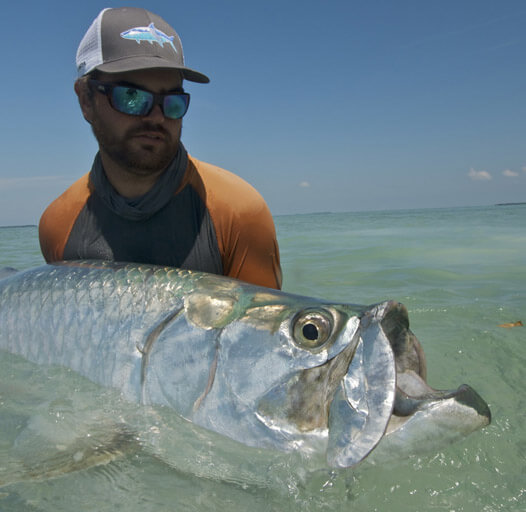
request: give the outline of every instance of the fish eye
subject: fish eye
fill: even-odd
[[[328,312],[317,310],[304,310],[296,316],[293,322],[293,338],[295,343],[302,348],[307,349],[319,349],[329,340],[333,327],[333,321],[332,317]]]

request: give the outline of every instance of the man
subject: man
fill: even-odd
[[[142,8],[119,8],[102,10],[83,37],[77,52],[78,78],[75,89],[84,118],[90,123],[99,146],[91,171],[71,186],[46,209],[40,221],[39,234],[42,252],[47,262],[69,259],[99,259],[151,263],[222,274],[267,287],[281,288],[281,274],[275,228],[268,207],[257,191],[236,175],[189,156],[180,140],[183,117],[188,107],[190,97],[183,89],[183,79],[201,83],[209,82],[208,77],[184,66],[182,46],[177,34],[162,18]]]

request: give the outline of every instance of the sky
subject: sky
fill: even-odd
[[[102,7],[142,6],[160,15],[176,29],[182,40],[187,65],[211,77],[210,84],[184,84],[193,97],[183,124],[183,142],[191,155],[239,174],[260,191],[274,215],[332,211],[337,212],[490,205],[497,203],[526,201],[526,2],[522,0],[264,0],[151,1],[144,3],[57,0],[8,2],[3,8],[3,39],[0,130],[2,162],[0,166],[0,226],[37,224],[43,209],[69,185],[90,169],[97,147],[89,126],[82,118],[74,91],[76,49],[83,35]]]

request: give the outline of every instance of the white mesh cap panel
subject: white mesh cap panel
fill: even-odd
[[[99,65],[103,63],[101,36],[101,26],[103,14],[107,9],[103,9],[91,25],[81,41],[77,50],[76,59],[76,63],[79,78],[89,72]]]

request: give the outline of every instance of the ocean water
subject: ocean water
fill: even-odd
[[[473,386],[489,404],[494,418],[491,425],[460,442],[437,451],[377,466],[362,465],[354,470],[322,472],[300,483],[292,476],[278,489],[218,479],[202,478],[172,468],[144,453],[123,454],[107,464],[41,480],[36,478],[0,487],[0,511],[28,511],[115,510],[160,512],[177,510],[204,511],[220,510],[241,511],[320,510],[341,511],[526,511],[526,404],[524,389],[526,378],[526,327],[503,328],[499,325],[526,320],[526,205],[350,213],[325,213],[276,217],[286,291],[338,301],[368,304],[396,298],[407,306],[412,328],[426,351],[429,384],[436,388],[453,389],[464,382]],[[36,226],[0,228],[0,266],[27,268],[41,264]],[[11,403],[5,386],[0,388],[0,427],[15,424],[23,402]],[[26,402],[38,409],[38,392],[49,390],[49,384],[35,384],[31,368],[19,368],[27,377]],[[9,370],[3,363],[0,383]]]

